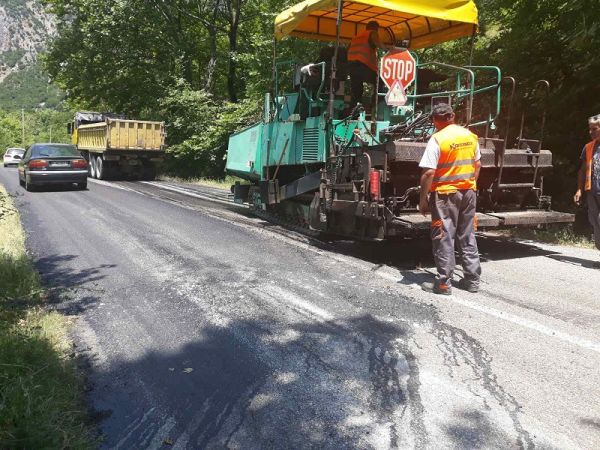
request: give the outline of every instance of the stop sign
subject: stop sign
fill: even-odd
[[[415,78],[416,68],[416,62],[410,52],[405,50],[392,50],[385,55],[381,60],[380,67],[380,76],[390,90],[396,80],[405,88],[413,82]]]

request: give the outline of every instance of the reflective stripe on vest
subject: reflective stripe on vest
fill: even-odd
[[[354,37],[348,50],[347,61],[357,61],[363,63],[377,73],[377,54],[376,49],[369,44],[371,34],[373,30],[366,30],[366,31]]]
[[[585,184],[584,191],[591,191],[592,177],[592,159],[596,142],[595,140],[586,144],[585,149]]]
[[[449,193],[467,189],[476,190],[475,169],[475,161],[478,138],[468,130],[455,124],[451,124],[432,136],[437,142],[440,148],[440,155],[430,191],[432,192]]]

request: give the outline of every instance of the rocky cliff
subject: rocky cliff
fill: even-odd
[[[55,90],[47,86],[48,80],[42,73],[37,63],[39,54],[44,51],[49,38],[56,34],[56,24],[53,16],[45,12],[44,7],[39,0],[0,0],[0,107],[15,107],[19,106],[32,107],[47,102],[47,92]]]

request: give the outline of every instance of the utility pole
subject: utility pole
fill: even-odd
[[[25,122],[24,115],[24,108],[22,108],[22,146],[24,149],[25,145],[25,125],[24,120]]]
[[[49,143],[52,143],[52,124],[50,124],[49,127]]]

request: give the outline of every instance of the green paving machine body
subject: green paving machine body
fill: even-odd
[[[248,203],[257,210],[270,212],[291,222],[315,230],[356,239],[382,239],[428,233],[430,220],[418,213],[420,170],[418,166],[428,140],[435,130],[429,113],[436,103],[450,103],[455,110],[458,123],[469,128],[479,136],[482,167],[478,184],[478,223],[480,228],[534,225],[571,222],[574,216],[550,210],[550,198],[543,193],[543,175],[552,169],[552,153],[542,148],[545,112],[538,116],[538,135],[533,139],[523,137],[524,124],[532,114],[523,113],[519,136],[509,137],[511,111],[516,84],[513,78],[504,76],[496,66],[458,66],[435,62],[417,62],[414,82],[407,88],[407,102],[402,106],[388,106],[381,85],[374,104],[366,107],[350,104],[344,89],[344,51],[335,51],[338,58],[316,64],[317,78],[299,76],[300,65],[290,60],[274,64],[274,89],[264,97],[263,121],[230,136],[226,167],[227,172],[248,181],[232,186],[235,202]],[[550,85],[542,80],[534,87],[537,94],[547,94]],[[335,88],[331,78],[334,65],[340,86]]]

